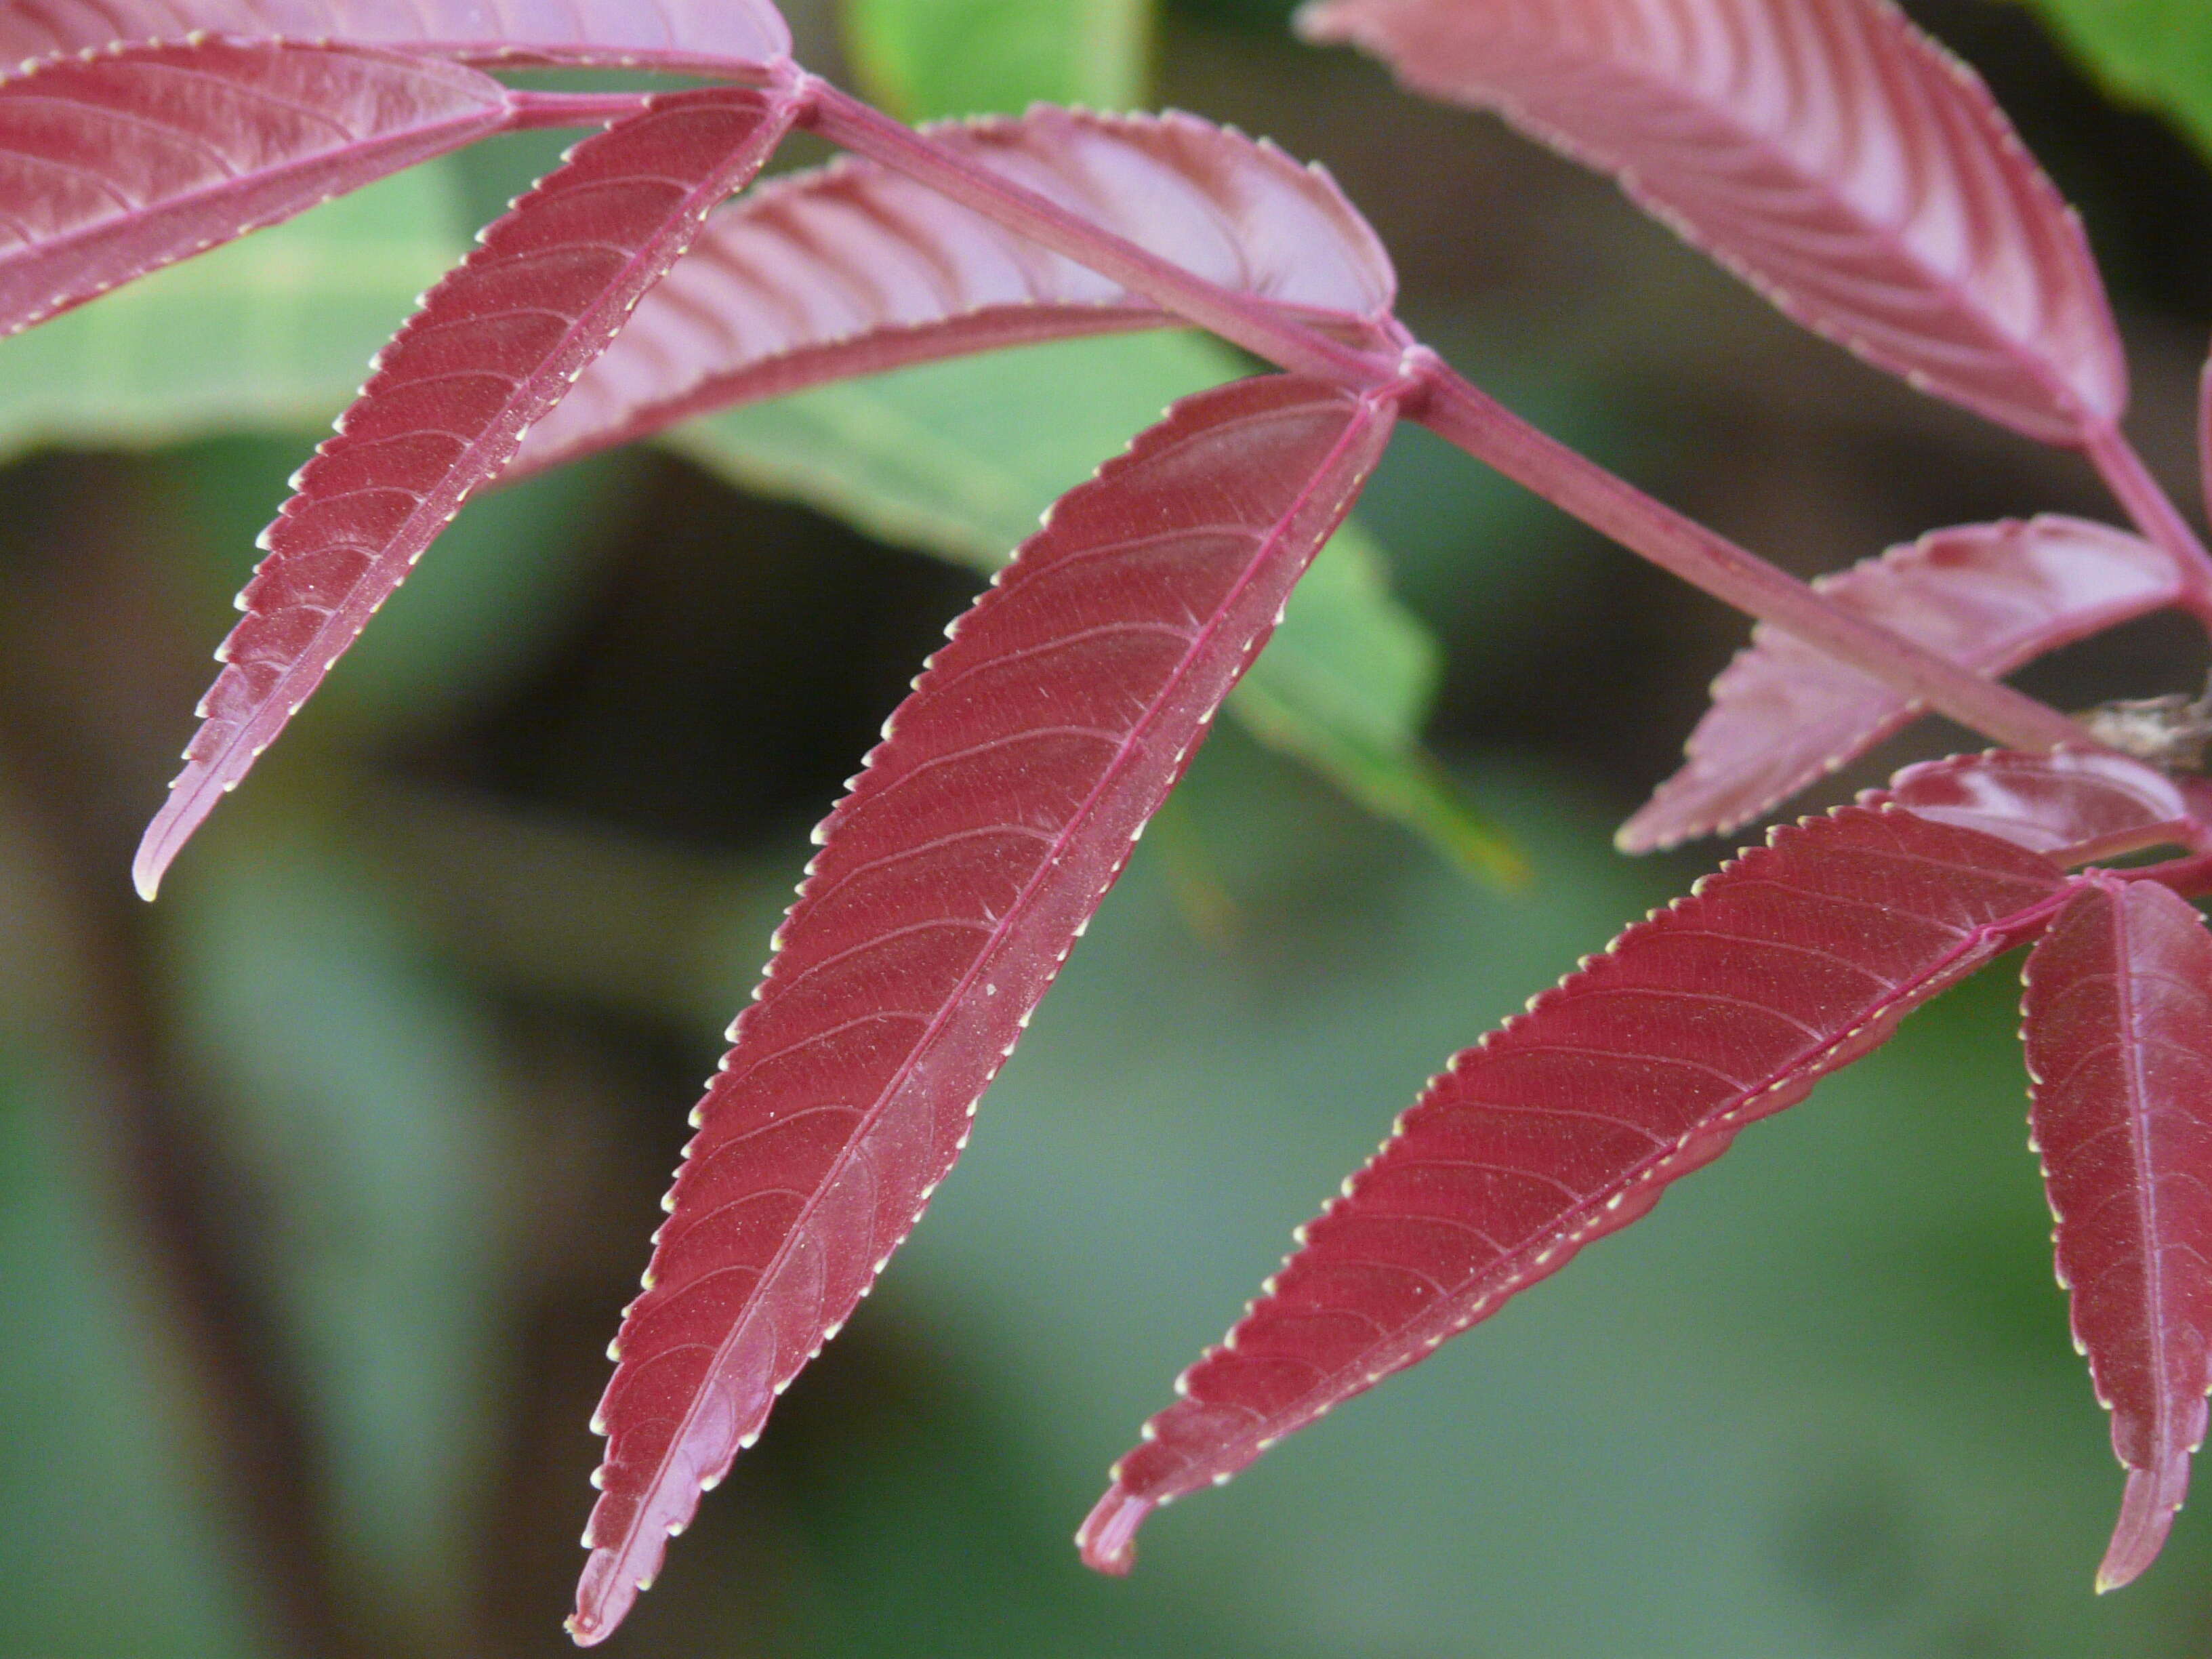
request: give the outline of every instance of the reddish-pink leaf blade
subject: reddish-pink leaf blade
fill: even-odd
[[[380,52],[208,40],[197,46],[143,47],[41,64],[0,82],[0,333],[12,333],[131,279],[501,129],[511,118],[506,89],[472,69]]]
[[[2100,1591],[2130,1583],[2154,1559],[2186,1492],[2191,1455],[2204,1437],[2207,1387],[2212,1387],[2212,940],[2193,906],[2156,882],[2088,877],[2030,956],[2027,970],[2023,1031],[2033,1089],[2032,1124],[2054,1214],[2059,1279],[2070,1289],[2072,1327],[2112,1419],[2114,1449],[2128,1473],[2119,1522],[2096,1580]]]
[[[1175,324],[1149,301],[873,162],[848,161],[775,182],[723,210],[554,414],[531,434],[510,472],[541,470],[585,452],[639,438],[693,415],[835,380],[985,349],[1109,330]],[[1021,118],[946,124],[929,129],[933,140],[1082,213],[1086,218],[1224,287],[1259,295],[1337,328],[1370,328],[1390,313],[1395,279],[1381,243],[1325,173],[1300,166],[1272,145],[1185,115],[1118,117],[1039,106]]]
[[[1742,1125],[1796,1103],[1823,1077],[1883,1042],[1906,1012],[2034,930],[2057,904],[2066,878],[2051,861],[2006,842],[1895,811],[1853,807],[1781,830],[1668,909],[1638,925],[1498,1032],[1456,1056],[1370,1162],[1298,1237],[1301,1244],[1228,1336],[1177,1381],[1178,1401],[1152,1419],[1078,1536],[1086,1562],[1110,1573],[1128,1571],[1136,1531],[1150,1510],[1177,1496],[1224,1480],[1276,1442],[1493,1313],[1509,1297],[1561,1267],[1582,1246],[1646,1214],[1668,1183],[1719,1156]]]
[[[2126,367],[2098,273],[2076,218],[2038,167],[1978,78],[1882,0],[1321,0],[1300,19],[1310,38],[1352,41],[1388,60],[1409,85],[1433,95],[1495,111],[1530,135],[1616,177],[1631,197],[1804,323],[1924,388],[2042,440],[2071,444],[2116,422],[2126,402]]]
[[[2057,515],[2033,519],[1942,530],[1814,582],[1830,601],[1883,624],[1986,675],[2001,675],[2055,647],[2176,601],[2182,579],[2171,556],[2149,543],[2111,527]],[[1713,704],[1686,742],[1687,762],[1619,832],[1623,849],[1641,852],[1733,828],[1765,812],[1918,717],[1923,705],[1764,624],[1713,685]]]
[[[119,42],[179,42],[196,33],[386,46],[477,63],[601,65],[755,76],[790,52],[789,32],[770,0],[0,0],[0,62],[12,63],[100,48]]]
[[[204,723],[185,752],[186,765],[141,843],[134,873],[149,898],[171,859],[223,794],[240,781],[476,488],[505,466],[527,428],[552,406],[680,252],[714,205],[755,174],[787,130],[795,107],[787,99],[731,89],[668,95],[575,148],[568,161],[484,233],[481,246],[438,285],[383,353],[362,394],[295,480],[296,493],[262,538],[268,554],[238,600],[246,614],[216,653],[225,665],[199,708]]]
[[[611,1438],[573,1629],[581,1642],[603,1640],[656,1572],[666,1542],[759,1431],[775,1397],[852,1312],[965,1144],[975,1104],[1227,693],[1272,629],[1294,582],[1349,506],[1387,441],[1395,406],[1316,381],[1273,375],[1188,398],[1055,509],[938,653],[818,838],[823,843],[756,1000],[732,1029],[735,1044],[702,1104],[641,1297],[627,1311],[597,1426]]]
[[[1919,816],[2011,841],[2069,866],[2102,860],[2163,844],[2206,850],[2212,830],[2197,818],[2175,780],[2142,762],[2108,750],[2062,750],[2043,755],[1995,750],[1916,764],[1898,773],[1886,790],[1864,793],[1863,805],[1894,805]]]

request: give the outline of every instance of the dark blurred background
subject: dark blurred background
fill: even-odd
[[[1121,342],[811,402],[563,472],[475,504],[146,908],[126,880],[264,520],[406,301],[550,153],[532,137],[399,180],[1,346],[0,355],[0,1656],[26,1659],[470,1659],[557,1654],[599,1442],[585,1428],[696,1096],[824,811],[1002,537],[1085,471],[1200,363]],[[1361,507],[1398,594],[1443,647],[1429,741],[1533,873],[1502,891],[1233,726],[1212,740],[986,1103],[974,1147],[862,1313],[793,1389],[617,1641],[630,1655],[1824,1659],[2200,1655],[2212,1649],[2212,1531],[2192,1512],[2148,1578],[2113,1598],[2089,1593],[2121,1479],[2066,1323],[2024,1118],[2010,969],[1991,971],[1473,1336],[1154,1524],[1129,1582],[1085,1574],[1067,1542],[1112,1457],[1440,1061],[1719,855],[1625,861],[1609,832],[1667,770],[1745,624],[1411,430]],[[1942,524],[2046,509],[2112,515],[2087,468],[1915,395],[1795,329],[1588,176],[1480,118],[1404,96],[1369,62],[1297,46],[1274,0],[1177,0],[1154,20],[1145,100],[1188,107],[1326,161],[1394,250],[1413,326],[1512,405],[1721,530],[1808,575]],[[1948,0],[1910,9],[1981,69],[2090,226],[2134,353],[2138,441],[2193,514],[2192,385],[2212,313],[2212,175],[2158,115],[2115,106],[2020,5]],[[2065,653],[2022,678],[2064,708],[2201,684],[2203,643],[2155,619]],[[962,433],[1058,428],[1073,454],[1008,459],[972,488],[924,457],[896,489],[861,452],[895,416]],[[793,12],[806,60],[923,105],[819,0]],[[1956,738],[1927,724],[1827,793],[1830,799]]]

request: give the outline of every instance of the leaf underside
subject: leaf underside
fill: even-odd
[[[548,4],[474,0],[0,0],[0,62],[12,63],[103,48],[118,42],[181,42],[194,33],[386,46],[484,64],[631,66],[726,73],[757,68],[788,56],[791,37],[778,11],[766,0],[565,0]]]
[[[269,554],[237,600],[245,615],[216,653],[225,665],[198,710],[204,722],[185,754],[187,764],[144,836],[134,872],[149,898],[168,862],[227,791],[236,785],[476,488],[505,465],[525,433],[614,335],[641,294],[665,270],[715,204],[755,174],[790,125],[792,105],[748,91],[725,89],[670,95],[576,147],[565,164],[483,234],[483,245],[434,289],[382,355],[363,393],[295,480],[296,493],[262,538]]]
[[[2173,602],[2181,592],[2180,574],[2169,555],[2138,538],[2105,526],[2054,514],[1942,530],[1814,581],[1823,597],[1988,676],[2003,674],[2046,652]],[[1765,813],[1917,718],[1923,705],[1762,623],[1751,643],[1713,683],[1711,706],[1685,744],[1688,760],[1620,830],[1622,849],[1643,852],[1734,828]]]
[[[1864,793],[1862,805],[1896,805],[1917,816],[1990,835],[2044,854],[2063,866],[2073,866],[2166,844],[2205,851],[2209,832],[2172,778],[2141,762],[2109,750],[2063,750],[2041,755],[1998,750],[1920,763],[1899,771],[1886,789]]]
[[[472,69],[386,52],[276,44],[209,41],[191,46],[145,47],[38,64],[0,82],[0,332],[12,334],[141,276],[500,130],[509,118],[506,89]]]
[[[778,939],[777,953],[700,1109],[641,1297],[627,1310],[597,1426],[610,1437],[573,1631],[585,1643],[604,1639],[657,1571],[665,1544],[761,1427],[775,1396],[852,1312],[965,1144],[975,1104],[1234,682],[1264,641],[1298,575],[1346,510],[1386,441],[1395,408],[1297,377],[1270,375],[1190,398],[1060,503],[934,657],[848,794],[817,833],[823,847]]]
[[[2064,876],[2050,860],[2006,842],[1896,811],[1853,806],[1786,828],[1638,926],[1480,1044],[1458,1054],[1370,1162],[1299,1236],[1300,1245],[1225,1340],[1178,1379],[1179,1401],[1151,1420],[1078,1538],[1088,1564],[1112,1573],[1129,1570],[1137,1528],[1158,1504],[1229,1477],[1278,1441],[1493,1313],[1507,1298],[1562,1267],[1583,1245],[1646,1214],[1668,1183],[1719,1156],[1742,1125],[1795,1103],[1817,1080],[1883,1042],[1905,1013],[2039,926],[2063,890]]]
[[[779,180],[722,210],[562,404],[530,436],[510,471],[516,476],[653,433],[689,416],[837,380],[981,350],[1110,330],[1181,325],[1144,298],[873,162],[852,161]],[[1298,165],[1273,146],[1186,115],[1115,117],[1039,106],[1021,118],[945,124],[927,130],[933,141],[1073,209],[1093,222],[1226,288],[1261,295],[1340,330],[1367,331],[1389,313],[1396,284],[1380,241],[1323,173]]]
[[[1309,39],[1350,41],[1387,60],[1414,89],[1496,112],[1529,135],[1615,177],[1632,198],[1761,291],[1787,313],[1923,388],[2043,441],[2070,444],[2116,422],[2126,403],[2126,368],[2108,304],[2078,222],[2033,160],[1979,79],[1884,0],[1322,0],[1300,15]]]
[[[2128,1472],[2119,1522],[2096,1580],[2100,1591],[2130,1583],[2155,1559],[2187,1489],[2190,1457],[2204,1436],[2212,1321],[2212,940],[2193,906],[2156,882],[2087,877],[2029,957],[2022,1028],[2033,1088],[2032,1125],[2055,1218],[2058,1277],[2070,1291],[2073,1330],[2112,1419],[2114,1449]]]

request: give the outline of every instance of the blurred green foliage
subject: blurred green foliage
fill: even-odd
[[[2212,154],[2212,9],[2197,0],[2028,0],[2119,99],[2157,107],[2170,117],[2209,154]]]
[[[851,0],[842,9],[843,42],[865,95],[884,107],[921,117],[1019,113],[1035,100],[1120,111],[1145,103],[1152,12],[1147,0]]]
[[[150,446],[237,429],[304,431],[331,418],[365,379],[366,365],[419,294],[437,280],[470,245],[452,164],[433,162],[321,206],[295,220],[165,270],[0,344],[0,457],[45,444]]]

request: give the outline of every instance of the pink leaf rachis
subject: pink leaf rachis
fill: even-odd
[[[722,210],[558,409],[531,434],[510,471],[516,476],[650,434],[688,416],[834,380],[976,351],[1109,330],[1180,325],[1150,301],[880,165],[851,161],[773,182]],[[1186,115],[1109,116],[1040,106],[1022,118],[940,125],[925,131],[935,143],[1031,187],[1113,232],[1228,289],[1264,296],[1321,325],[1373,335],[1395,301],[1395,277],[1380,242],[1324,173],[1299,165],[1273,146]]]
[[[2046,652],[2179,599],[2185,580],[2171,555],[2136,536],[2086,520],[2044,514],[2033,519],[1941,530],[1814,583],[1825,599],[1914,640],[1984,675],[1999,676]],[[1687,762],[1620,831],[1623,850],[1644,851],[1734,828],[1764,813],[1906,725],[1924,709],[1907,696],[1763,623],[1713,685],[1713,704],[1686,742]]]
[[[1743,1125],[1800,1101],[1818,1080],[1883,1042],[1905,1013],[2039,927],[2062,897],[2066,878],[2050,860],[2009,843],[1892,810],[1852,807],[1786,828],[1620,938],[1502,1029],[1455,1057],[1370,1162],[1298,1237],[1300,1245],[1229,1335],[1177,1381],[1179,1401],[1152,1419],[1078,1537],[1086,1562],[1109,1572],[1128,1571],[1137,1528],[1157,1505],[1229,1477],[1278,1441],[1490,1316],[1510,1297],[1563,1267],[1583,1245],[1644,1215],[1669,1182],[1718,1157]]]
[[[152,270],[502,129],[512,115],[506,88],[471,69],[380,52],[208,40],[188,46],[136,47],[33,65],[0,85],[0,333],[13,333]]]
[[[2043,441],[2075,445],[2114,427],[2127,401],[2125,364],[2106,295],[2078,222],[1976,76],[1883,0],[1324,0],[1300,15],[1309,39],[1351,41],[1389,61],[1408,85],[1437,97],[1493,110],[1531,136],[1617,178],[1632,198],[1748,282],[1792,317],[1918,386]]]
[[[657,1571],[665,1544],[761,1427],[776,1395],[851,1314],[966,1143],[975,1104],[1235,682],[1267,638],[1296,580],[1346,511],[1388,439],[1395,404],[1298,377],[1270,375],[1188,398],[1055,508],[933,658],[848,795],[817,833],[822,844],[755,1001],[731,1030],[735,1043],[701,1104],[641,1294],[624,1315],[614,1375],[594,1425],[610,1437],[573,1630],[586,1643],[604,1639]]]
[[[246,614],[216,653],[225,666],[199,708],[204,723],[185,752],[186,765],[143,840],[134,872],[141,893],[150,897],[169,861],[225,792],[235,786],[477,487],[503,468],[530,426],[550,409],[685,246],[714,206],[755,174],[789,128],[796,106],[789,98],[727,88],[669,95],[574,148],[568,161],[483,234],[482,246],[438,285],[383,353],[360,398],[295,480],[296,494],[262,538],[268,554],[238,601]]]
[[[1894,805],[1921,817],[1987,834],[2034,850],[2068,867],[2165,845],[2212,851],[2212,827],[2201,821],[2176,781],[2142,762],[2108,750],[2063,750],[2042,755],[1999,750],[1946,758],[1905,768],[1884,789],[1862,794],[1861,805]]]
[[[792,41],[783,20],[769,0],[0,0],[0,62],[15,63],[103,48],[121,42],[181,42],[196,34],[382,46],[475,63],[630,67],[757,76],[788,55]]]
[[[2207,1390],[2212,1382],[2212,941],[2194,907],[2159,883],[2088,876],[2031,954],[2027,969],[2023,1033],[2033,1087],[2032,1123],[2054,1216],[2059,1280],[2070,1290],[2073,1329],[2112,1422],[2113,1447],[2128,1473],[2119,1522],[2096,1581],[2100,1591],[2130,1583],[2154,1559],[2186,1492],[2191,1456],[2205,1435]]]

